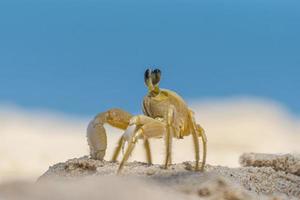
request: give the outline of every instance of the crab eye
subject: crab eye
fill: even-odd
[[[157,85],[160,81],[161,75],[161,71],[159,69],[155,69],[152,73],[151,76],[153,85]]]
[[[151,75],[151,70],[149,69],[147,69],[144,74],[144,80],[147,86],[147,81],[148,81]]]

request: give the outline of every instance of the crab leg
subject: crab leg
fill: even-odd
[[[195,169],[197,172],[199,169],[199,161],[200,160],[199,156],[200,158],[199,153],[200,149],[199,148],[199,141],[197,131],[194,125],[194,122],[193,124],[193,128],[192,133],[193,139],[195,150],[195,158],[196,162]]]
[[[206,162],[207,148],[207,138],[204,130],[201,126],[197,124],[197,127],[198,133],[202,140],[203,146],[203,155],[201,169],[203,172],[204,168]]]
[[[124,165],[127,161],[133,150],[138,139],[138,136],[142,134],[142,130],[140,128],[134,135],[128,145],[127,149],[121,162],[118,169],[118,173],[119,175]]]
[[[117,161],[117,158],[125,142],[126,138],[125,136],[124,138],[124,134],[119,140],[118,142],[118,146],[116,148],[113,156],[112,161]],[[152,158],[151,153],[149,140],[146,137],[144,140],[144,147],[146,152],[146,156],[148,164],[151,165],[152,163]],[[126,131],[126,132],[129,131],[129,132],[133,130],[128,130],[131,129],[132,127],[133,126],[129,126],[127,130]]]
[[[116,162],[119,154],[123,146],[125,141],[123,137],[123,136],[119,138],[121,139],[119,139],[117,147],[115,149],[112,159],[113,162]]]
[[[195,170],[199,170],[199,152],[200,150],[199,145],[199,141],[198,137],[200,136],[202,138],[203,146],[203,159],[202,164],[200,170],[203,171],[205,165],[206,159],[206,139],[204,131],[200,126],[196,124],[193,114],[193,112],[190,112],[190,116],[192,131],[191,129],[195,148],[195,155],[196,163]],[[204,137],[203,135],[204,133]]]
[[[144,147],[146,151],[146,156],[148,164],[151,165],[152,163],[152,158],[151,153],[150,144],[148,139],[144,139]]]
[[[104,127],[105,122],[106,123],[114,127],[124,130],[126,129],[132,116],[131,114],[120,109],[111,109],[106,112],[98,114],[89,124],[87,131],[87,140],[89,145],[91,158],[101,160],[104,158],[107,146],[107,138],[106,131]],[[118,155],[119,148],[117,148],[114,154],[114,155]],[[120,139],[119,144],[122,142]]]
[[[166,145],[166,155],[164,168],[167,169],[170,164],[171,166],[172,160],[172,134],[173,132],[171,131],[172,127],[173,118],[174,112],[174,108],[171,106],[168,111],[167,116],[166,135],[165,139]]]
[[[132,152],[138,139],[144,139],[144,146],[146,150],[148,163],[151,163],[151,155],[149,143],[148,138],[151,138],[160,137],[166,133],[166,125],[165,123],[160,121],[143,115],[133,117],[130,121],[130,126],[134,125],[138,127],[134,132],[131,137],[130,137],[128,146],[126,150],[123,158],[119,166],[118,173],[120,173]]]

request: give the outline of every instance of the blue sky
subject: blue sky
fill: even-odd
[[[222,98],[238,96],[251,96],[271,99],[282,103],[295,113],[300,113],[300,0],[230,0],[226,1],[216,0],[180,0],[168,1],[164,0],[144,1],[132,0],[128,1],[64,0],[0,0],[0,103],[11,103],[30,109],[46,109],[79,115],[92,115],[112,107],[120,107],[133,112],[139,112],[141,101],[147,91],[143,82],[143,73],[148,66],[157,66],[163,70],[162,87],[174,89],[187,99]]]

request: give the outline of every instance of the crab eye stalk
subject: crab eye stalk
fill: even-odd
[[[144,80],[146,85],[148,86],[148,84],[150,80],[151,74],[151,70],[149,69],[147,69],[144,74]]]
[[[159,69],[155,69],[152,73],[151,76],[152,80],[152,84],[154,85],[158,85],[159,81],[160,83],[161,75],[161,71]]]
[[[149,92],[153,91],[154,89],[154,87],[152,83],[152,71],[149,69],[148,68],[145,72],[144,77],[145,83],[148,88]]]
[[[158,69],[153,70],[147,69],[145,72],[144,77],[145,83],[148,88],[149,93],[152,95],[157,95],[160,91],[158,85],[160,81],[161,73],[162,72]]]

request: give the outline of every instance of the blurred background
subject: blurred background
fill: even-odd
[[[87,124],[96,114],[110,108],[119,107],[134,114],[141,114],[141,102],[148,89],[144,86],[143,74],[146,68],[159,68],[163,71],[161,87],[174,90],[184,97],[196,114],[197,120],[206,130],[209,141],[208,163],[217,165],[238,166],[238,156],[244,152],[287,153],[300,153],[300,87],[300,2],[296,0],[241,0],[222,1],[218,0],[175,0],[171,1],[155,0],[150,2],[133,0],[126,1],[88,0],[0,0],[0,182],[15,179],[26,179],[33,180],[47,170],[48,166],[67,159],[87,155],[88,151],[85,135]],[[175,163],[185,160],[193,160],[193,149],[190,139],[175,141],[174,150]],[[156,163],[161,163],[164,154],[163,141],[152,141]],[[108,127],[109,133],[108,160],[117,139],[123,132]],[[132,160],[144,160],[143,149],[138,148],[133,155]]]

